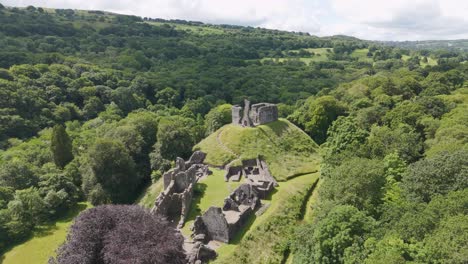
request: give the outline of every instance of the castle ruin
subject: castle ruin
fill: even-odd
[[[278,109],[275,104],[267,103],[260,103],[251,105],[249,100],[245,99],[243,109],[241,106],[237,105],[232,106],[232,123],[235,125],[239,125],[245,127],[253,127],[275,121],[278,119]]]
[[[256,159],[241,159],[241,166],[226,166],[225,181],[240,181],[243,176],[245,182],[239,186],[225,198],[222,207],[212,206],[200,215],[196,216],[195,220],[191,228],[192,232],[191,237],[185,237],[184,249],[187,255],[187,264],[197,264],[206,263],[215,258],[218,254],[208,245],[213,241],[229,243],[232,239],[249,221],[254,214],[261,214],[269,204],[262,204],[261,200],[267,197],[278,184],[270,172],[266,161],[259,155]],[[164,190],[156,199],[152,212],[161,216],[173,223],[177,223],[177,229],[181,229],[187,218],[194,199],[194,189],[198,181],[210,174],[208,165],[204,164],[206,154],[200,151],[195,151],[187,162],[180,158],[176,158],[175,168],[163,174]],[[245,105],[243,109],[238,106],[233,106],[233,123],[246,127],[253,127],[277,120],[278,116],[277,106],[273,104],[255,104],[251,106],[249,101],[245,99]]]
[[[226,168],[226,172],[224,177],[226,182],[231,181],[240,181],[242,176],[244,176],[246,182],[252,185],[256,190],[261,198],[265,198],[267,195],[273,188],[278,186],[277,182],[271,174],[268,167],[266,162],[262,158],[258,157],[256,159],[252,159],[242,160],[242,166],[231,166]]]
[[[200,151],[195,151],[186,163],[182,158],[177,158],[176,163],[176,167],[163,175],[164,190],[157,198],[154,206],[152,210],[153,213],[160,215],[172,222],[179,220],[178,227],[179,228],[183,227],[186,218],[188,214],[193,196],[194,185],[200,178],[209,174],[208,166],[203,164],[206,154]]]
[[[228,243],[235,235],[246,223],[250,217],[260,205],[260,200],[259,195],[253,185],[246,183],[241,185],[237,188],[225,199],[223,208],[212,206],[201,216],[197,216],[192,229],[193,233],[192,236],[195,240],[199,239],[204,242],[212,240]]]
[[[238,166],[226,168],[225,181],[233,180],[240,181],[242,175],[246,182],[234,190],[225,200],[222,208],[213,206],[201,215],[196,218],[192,228],[193,233],[192,237],[195,241],[206,242],[212,240],[228,243],[243,226],[247,223],[249,219],[261,205],[261,199],[265,198],[278,184],[271,174],[265,161],[259,157],[255,159],[242,160],[242,166]]]

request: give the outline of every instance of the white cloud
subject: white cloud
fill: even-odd
[[[22,6],[31,5],[58,8],[68,8],[102,10],[149,17],[195,20],[210,23],[219,23],[258,26],[263,27],[294,31],[303,31],[321,35],[345,34],[367,39],[392,40],[444,39],[457,38],[468,38],[468,0],[462,0],[234,0],[95,0],[91,1],[73,0],[0,0],[3,4],[13,6]]]
[[[376,1],[368,0],[332,0],[332,5],[336,13],[348,22],[346,27],[342,28],[343,33],[352,32],[357,36],[369,39],[387,39],[402,40],[441,39],[468,38],[468,1],[458,0],[414,0],[410,1],[406,0]]]
[[[195,20],[210,23],[230,23],[244,25],[248,25],[294,31],[305,31],[314,32],[318,31],[319,26],[316,18],[317,10],[304,10],[307,0],[238,0],[234,1],[220,0],[95,0],[91,1],[69,0],[60,1],[40,0],[4,0],[3,4],[14,6],[22,6],[31,5],[58,8],[68,8],[102,10],[137,15],[144,17],[155,17],[169,19],[180,19]]]

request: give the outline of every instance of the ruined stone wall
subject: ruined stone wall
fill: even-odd
[[[155,204],[156,205],[153,209],[152,212],[156,214],[161,215],[168,216],[169,214],[169,208],[173,206],[173,202],[172,195],[174,194],[175,186],[173,182],[157,197]]]
[[[261,103],[250,105],[250,101],[244,99],[244,107],[236,105],[232,106],[232,124],[247,127],[252,127],[271,122],[278,120],[278,109],[275,104],[265,103]]]
[[[253,215],[254,211],[254,210],[249,207],[246,207],[244,210],[240,211],[238,217],[237,221],[233,222],[234,223],[229,223],[228,230],[229,228],[229,237],[231,238],[235,236],[242,228],[248,221],[250,216]]]
[[[228,243],[230,239],[229,232],[229,227],[226,219],[221,208],[217,207],[211,207],[202,215],[202,219],[209,237],[210,239],[226,243]]]
[[[237,125],[241,125],[241,123],[243,115],[242,111],[242,107],[237,105],[233,105],[231,109],[232,115],[232,124]]]
[[[179,225],[182,226],[184,223],[186,218],[187,218],[190,211],[190,208],[193,197],[193,192],[194,184],[191,184],[180,196],[180,203],[179,203],[181,206],[180,211],[181,217]]]
[[[226,172],[224,177],[226,182],[231,181],[236,181],[236,182],[240,181],[242,174],[242,170],[243,170],[242,166],[228,166],[230,167],[226,168]]]
[[[260,205],[260,200],[256,191],[252,185],[248,184],[242,184],[231,193],[225,200],[223,208],[215,207],[210,207],[201,217],[196,219],[193,227],[192,228],[193,232],[192,237],[198,237],[201,239],[214,240],[226,243],[245,225],[249,218]]]
[[[253,117],[252,119],[255,126],[261,125],[264,124],[278,120],[278,110],[276,105],[274,104],[262,103],[261,104],[257,104],[252,106],[252,113]]]
[[[164,190],[156,199],[152,212],[167,218],[170,222],[179,219],[178,228],[182,227],[189,212],[192,199],[194,186],[198,178],[204,176],[200,174],[204,173],[208,174],[207,166],[201,163],[194,163],[197,162],[202,162],[206,156],[204,153],[196,151],[187,163],[182,158],[177,158],[176,163],[176,167],[163,175]]]
[[[245,127],[249,127],[253,126],[252,119],[251,121],[250,114],[250,109],[251,111],[250,105],[250,101],[248,100],[244,100],[244,104],[243,117],[241,123],[242,123],[241,125]]]

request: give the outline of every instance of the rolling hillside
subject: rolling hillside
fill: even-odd
[[[282,181],[295,176],[307,173],[313,173],[318,171],[320,158],[318,151],[318,145],[300,129],[285,119],[280,120],[253,128],[245,128],[229,124],[223,127],[193,147],[207,153],[206,163],[216,166],[222,166],[231,162],[231,164],[239,164],[242,159],[249,159],[254,158],[260,155],[264,157],[268,164],[272,174],[277,180]]]

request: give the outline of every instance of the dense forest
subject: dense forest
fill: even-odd
[[[465,263],[468,258],[468,147],[468,55],[464,50],[408,49],[342,36],[320,38],[307,34],[257,28],[144,18],[114,14],[98,11],[52,10],[33,7],[8,9],[0,4],[0,252],[30,237],[36,228],[65,214],[80,201],[88,201],[92,204],[131,204],[148,184],[159,179],[177,157],[189,158],[195,144],[230,121],[230,106],[248,98],[254,102],[278,103],[280,115],[298,126],[320,145],[323,158],[318,201],[314,206],[314,222],[297,225],[285,248],[294,254],[293,263]]]

